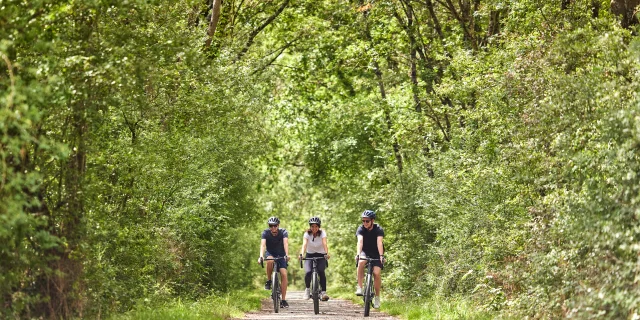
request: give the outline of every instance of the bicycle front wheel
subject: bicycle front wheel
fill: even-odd
[[[280,286],[277,272],[274,272],[272,278],[272,295],[274,310],[275,313],[278,313],[280,308]]]
[[[315,271],[312,276],[312,294],[314,309],[314,313],[317,314],[319,313],[319,307],[320,291],[318,277],[318,275]]]
[[[370,309],[372,302],[372,280],[372,276],[371,274],[367,274],[365,284],[364,293],[363,291],[364,301],[364,317],[368,317],[370,313]]]

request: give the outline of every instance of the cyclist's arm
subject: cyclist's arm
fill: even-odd
[[[303,242],[302,247],[300,253],[300,255],[304,255],[305,252],[308,244],[308,239],[305,237],[303,237]]]
[[[322,238],[323,245],[325,252],[326,255],[330,254],[329,253],[328,249],[327,238],[325,237],[326,238]]]
[[[260,252],[260,257],[264,258],[264,254],[266,249],[266,239],[261,239]]]
[[[380,257],[381,256],[385,255],[384,254],[383,242],[383,238],[382,236],[378,236],[377,239],[377,245]]]
[[[289,256],[289,249],[288,242],[288,238],[284,238],[283,240],[285,253],[286,256]]]
[[[362,252],[363,244],[363,236],[361,235],[357,235],[357,240],[358,238],[357,245],[357,254],[360,254]]]

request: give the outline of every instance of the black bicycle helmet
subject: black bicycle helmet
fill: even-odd
[[[366,218],[375,219],[376,217],[376,213],[374,211],[370,210],[366,210],[362,212],[361,217],[362,218]]]
[[[278,225],[280,224],[280,220],[277,217],[273,216],[275,217],[270,217],[268,220],[268,225]]]
[[[321,225],[321,219],[318,217],[313,217],[309,219],[309,225],[316,224],[317,224],[319,228]]]

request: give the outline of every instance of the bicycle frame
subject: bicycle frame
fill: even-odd
[[[314,313],[317,314],[319,313],[319,303],[321,291],[318,272],[317,267],[318,260],[322,260],[327,259],[324,257],[314,257],[310,258],[305,258],[301,259],[300,263],[300,267],[303,268],[303,260],[308,260],[312,261],[312,272],[311,293],[314,305]]]
[[[275,261],[286,258],[284,257],[278,257],[274,258],[265,258],[263,261],[274,261],[271,279],[272,283],[272,290],[271,296],[273,301],[274,311],[275,313],[279,313],[280,306],[281,300],[281,291],[279,277],[279,269],[278,265]],[[261,262],[261,266],[264,268],[264,264],[265,263]]]
[[[374,282],[373,275],[373,267],[372,261],[380,261],[380,259],[365,258],[359,257],[359,260],[367,261],[366,265],[367,269],[363,286],[364,313],[364,316],[367,317],[369,316],[371,307],[373,303],[373,300],[375,296]]]

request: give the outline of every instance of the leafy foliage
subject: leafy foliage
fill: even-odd
[[[386,1],[331,5],[304,22],[315,21],[326,36],[309,43],[311,51],[302,44],[283,58],[292,68],[283,70],[294,84],[282,96],[283,106],[277,114],[281,128],[293,128],[294,138],[280,148],[310,171],[302,176],[305,186],[296,189],[323,195],[311,203],[299,204],[289,191],[273,196],[292,204],[303,215],[318,214],[328,216],[332,248],[342,258],[332,276],[337,283],[352,282],[353,272],[350,268],[357,214],[365,208],[378,209],[380,223],[386,228],[390,267],[385,269],[387,292],[403,297],[469,295],[488,309],[497,309],[518,317],[626,317],[637,312],[633,276],[636,264],[635,202],[629,202],[636,194],[626,182],[634,180],[635,140],[636,79],[635,38],[604,10],[605,3],[577,0],[564,9],[557,3],[526,1],[496,2]],[[294,169],[285,167],[281,174],[288,175]],[[292,106],[291,95],[299,97]],[[340,24],[348,16],[351,23]]]
[[[178,296],[191,300],[249,285],[264,271],[253,266],[265,217],[278,214],[291,235],[291,252],[297,252],[308,217],[319,215],[328,234],[331,255],[330,280],[341,284],[353,282],[354,233],[363,209],[375,209],[386,234],[385,292],[399,299],[455,300],[459,297],[507,317],[636,318],[640,296],[637,289],[638,225],[638,75],[640,51],[635,29],[621,28],[634,19],[612,16],[608,0],[550,1],[515,0],[255,1],[225,0],[214,38],[206,38],[211,9],[207,1],[8,1],[0,11],[1,150],[0,213],[0,317],[33,318],[89,317],[130,310],[146,298],[168,301]]]
[[[246,66],[229,64],[229,58],[210,59],[201,47],[202,29],[189,26],[188,13],[196,3],[167,1],[117,3],[88,1],[15,3],[2,11],[3,19],[12,23],[2,31],[11,42],[3,42],[2,54],[10,68],[2,74],[4,139],[2,146],[4,176],[1,235],[7,244],[2,246],[2,316],[13,317],[51,316],[59,317],[127,310],[144,297],[204,296],[214,289],[221,291],[247,284],[250,278],[218,276],[230,265],[244,264],[249,251],[233,250],[228,243],[243,243],[242,230],[256,213],[253,199],[255,175],[252,160],[263,151],[264,136],[259,124],[267,81],[259,80],[252,92]],[[242,270],[234,269],[228,275],[239,275]],[[43,37],[34,31],[39,29],[46,30]]]

